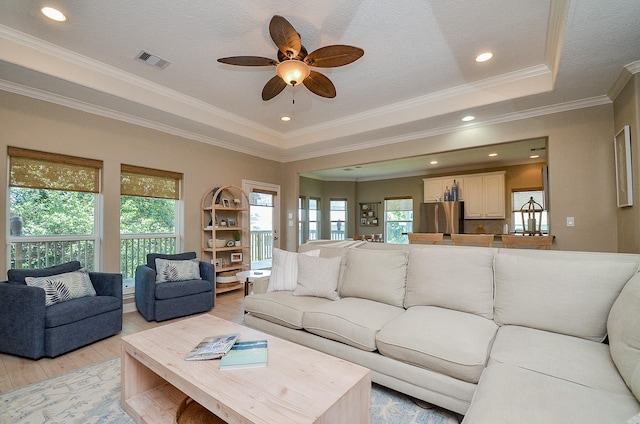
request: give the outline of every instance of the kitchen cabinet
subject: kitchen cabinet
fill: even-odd
[[[435,202],[444,200],[444,194],[447,188],[448,188],[451,193],[454,181],[458,184],[458,201],[464,201],[465,190],[462,176],[449,176],[445,177],[440,177],[423,179],[424,185],[424,202],[427,203]]]
[[[491,173],[471,175],[464,176],[465,198],[465,219],[501,219],[505,218],[505,184],[504,171]]]

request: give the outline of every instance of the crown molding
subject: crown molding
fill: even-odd
[[[396,144],[409,141],[426,138],[463,131],[472,128],[478,128],[526,119],[569,111],[603,105],[612,103],[608,96],[600,96],[591,98],[536,108],[523,111],[500,115],[480,122],[469,124],[445,126],[424,131],[377,139],[363,143],[331,149],[324,149],[320,152],[307,153],[287,156],[284,162],[290,162],[324,156],[328,156],[336,154],[340,154],[392,144]]]
[[[545,62],[551,71],[552,77],[552,83],[555,87],[555,82],[559,66],[564,38],[566,30],[570,6],[570,0],[551,0],[546,43],[545,58]]]
[[[616,80],[611,88],[608,93],[608,96],[613,102],[621,92],[634,75],[640,72],[640,60],[631,63],[625,66],[620,72]]]
[[[283,162],[284,158],[282,155],[271,154],[266,152],[248,148],[241,145],[231,143],[212,137],[206,136],[153,121],[110,109],[94,105],[57,94],[17,84],[4,80],[0,80],[0,89],[9,92],[44,101],[106,118],[112,119],[135,125],[218,147],[279,162]]]

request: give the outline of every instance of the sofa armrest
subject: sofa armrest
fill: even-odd
[[[155,308],[156,274],[155,270],[145,265],[140,265],[136,267],[135,282],[135,299],[136,307],[141,314],[149,321],[155,319]]]
[[[89,275],[98,296],[112,296],[121,299],[123,298],[123,279],[121,274],[117,273],[90,272]]]
[[[45,312],[45,293],[42,288],[24,285],[24,284],[2,283],[0,285],[0,352],[18,355],[34,359],[44,356]]]

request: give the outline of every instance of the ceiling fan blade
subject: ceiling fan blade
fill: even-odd
[[[218,62],[232,65],[243,66],[274,66],[278,64],[276,60],[268,58],[263,57],[251,56],[235,56],[233,57],[229,57],[221,58],[217,59]]]
[[[346,65],[355,61],[364,55],[364,50],[356,47],[345,45],[332,45],[320,48],[307,55],[304,61],[310,66],[321,67],[337,67]]]
[[[266,83],[262,91],[262,100],[267,101],[273,98],[283,91],[287,84],[286,84],[282,78],[276,75]]]
[[[295,58],[299,53],[301,49],[301,41],[300,36],[293,26],[283,17],[276,14],[271,20],[269,26],[269,32],[274,42],[285,57],[290,58]]]
[[[312,70],[309,76],[303,80],[303,83],[310,91],[319,96],[329,98],[334,98],[336,95],[336,91],[335,87],[331,81],[324,75],[318,72]]]

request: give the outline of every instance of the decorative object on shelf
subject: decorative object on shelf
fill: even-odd
[[[208,239],[207,244],[209,248],[212,248],[213,246],[213,239]]]
[[[231,240],[229,240],[226,242],[226,246],[229,247],[234,247],[235,245],[235,241]]]
[[[222,267],[222,259],[220,258],[216,258],[218,259],[213,260],[214,265],[216,269],[218,269]]]
[[[227,222],[229,227],[235,227],[237,226],[237,222],[235,218],[229,218]]]
[[[370,227],[378,225],[378,202],[368,202],[364,203],[359,203],[359,215],[361,219],[360,226],[365,227]]]
[[[228,208],[232,207],[230,205],[230,200],[226,198],[223,198],[222,200],[222,204],[224,208]]]
[[[242,262],[243,258],[243,254],[241,252],[237,252],[235,253],[231,253],[231,262]]]
[[[223,239],[216,239],[216,248],[222,248],[226,246],[227,241]]]
[[[522,218],[523,228],[523,235],[541,235],[541,229],[542,213],[545,209],[540,204],[535,201],[533,197],[530,197],[530,200],[521,207],[520,210]]]
[[[242,232],[238,231],[237,231],[233,233],[233,235],[235,242],[235,246],[241,246]]]
[[[617,201],[617,207],[627,207],[633,205],[632,180],[633,173],[631,159],[631,152],[630,129],[630,125],[625,125],[622,130],[617,133],[614,138],[616,171]]]

